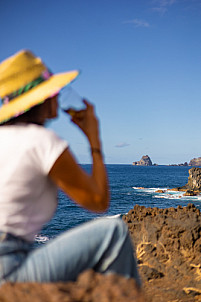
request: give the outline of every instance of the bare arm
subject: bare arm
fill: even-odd
[[[77,163],[69,149],[66,149],[57,160],[53,166],[49,174],[51,178],[68,196],[87,209],[97,212],[105,211],[108,207],[109,203],[109,192],[106,169],[105,168],[101,151],[101,145],[99,137],[98,121],[94,113],[94,109],[92,105],[85,101],[86,109],[78,112],[74,112],[72,122],[74,123],[81,129],[88,139],[91,147],[93,151],[92,152],[93,165],[91,174],[87,174]]]

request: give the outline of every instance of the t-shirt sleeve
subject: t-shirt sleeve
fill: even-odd
[[[52,131],[44,128],[45,129],[40,129],[40,130],[37,134],[36,141],[38,141],[34,143],[34,152],[35,162],[38,168],[39,169],[40,169],[43,174],[47,175],[50,171],[55,162],[58,158],[68,146],[68,143],[64,140],[59,137]]]

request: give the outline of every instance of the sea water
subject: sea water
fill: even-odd
[[[90,220],[105,216],[111,218],[125,214],[137,204],[149,207],[154,207],[165,208],[170,207],[185,206],[189,203],[194,203],[197,208],[201,209],[201,196],[185,197],[182,192],[169,191],[169,189],[185,185],[188,181],[189,171],[190,167],[174,166],[152,166],[148,167],[127,165],[106,165],[110,188],[110,193],[111,197],[110,206],[106,214],[94,214],[80,207],[70,200],[63,192],[59,191],[58,196],[58,208],[52,220],[47,224],[36,238],[38,244],[44,243],[50,239],[55,237],[64,231]],[[82,167],[89,173],[91,169],[91,165],[83,165]],[[156,193],[158,189],[163,190],[165,193]]]

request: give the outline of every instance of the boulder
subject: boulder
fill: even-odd
[[[167,191],[163,190],[160,189],[155,192],[156,193],[165,193]]]
[[[185,196],[195,196],[199,194],[197,191],[192,190],[188,190],[182,195]]]

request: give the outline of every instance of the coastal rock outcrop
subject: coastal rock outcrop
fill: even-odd
[[[188,183],[185,185],[184,186],[175,188],[174,190],[181,191],[186,191],[186,196],[191,196],[195,195],[200,194],[201,190],[201,168],[194,168],[196,167],[192,168],[189,171]]]
[[[147,155],[144,156],[143,155],[140,161],[133,162],[133,165],[144,166],[152,166],[152,162],[149,156]]]
[[[165,209],[153,208],[148,208],[137,205],[125,215],[121,218],[127,223],[131,237],[135,245],[136,253],[138,260],[139,270],[144,286],[144,291],[147,301],[156,302],[161,302],[176,301],[180,302],[189,301],[201,301],[201,266],[200,262],[201,256],[201,212],[193,204],[189,204],[185,207],[169,208]]]
[[[188,184],[187,184],[190,190],[191,189],[201,191],[201,168],[193,168],[189,170],[189,173]]]
[[[189,166],[201,166],[201,157],[197,157],[199,158],[194,158],[189,162]]]

